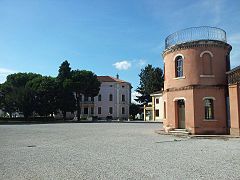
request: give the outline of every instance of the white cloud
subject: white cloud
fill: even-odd
[[[113,64],[114,67],[119,70],[128,70],[131,66],[131,62],[124,60],[125,61],[120,61]]]
[[[3,75],[14,73],[16,72],[16,71],[4,68],[0,68],[0,74]]]
[[[135,91],[131,93],[131,102],[136,104],[140,104],[134,100],[135,98],[136,100],[137,96],[141,96],[141,94]]]
[[[146,65],[146,60],[141,59],[138,61],[138,65],[141,67]]]
[[[1,83],[5,82],[7,75],[14,73],[16,73],[16,71],[4,68],[0,68],[0,83]]]

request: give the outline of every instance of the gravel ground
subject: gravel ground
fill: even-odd
[[[240,179],[240,138],[226,140],[218,139],[199,139],[179,138],[171,136],[161,135],[154,133],[154,130],[161,128],[161,124],[138,123],[84,123],[79,124],[53,124],[31,125],[0,125],[0,179],[11,179],[15,180],[22,179],[81,179],[105,179],[109,180],[116,179],[176,179],[180,180],[193,179]]]

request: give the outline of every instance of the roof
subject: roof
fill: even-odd
[[[97,79],[101,82],[116,82],[125,83],[129,83],[123,80],[119,79],[109,76],[97,76]]]
[[[240,70],[240,66],[238,66],[234,68],[226,73],[226,74],[230,74],[236,72],[234,71]]]
[[[158,95],[162,95],[163,91],[161,90],[154,92],[150,94],[151,96]]]

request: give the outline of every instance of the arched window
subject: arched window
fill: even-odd
[[[230,66],[230,56],[229,53],[226,57],[226,71],[230,71],[231,67]]]
[[[164,82],[165,80],[165,61],[164,64],[164,73],[163,71],[164,77]]]
[[[211,98],[206,98],[205,100],[204,98],[204,102],[205,114],[205,119],[210,119],[208,120],[214,119],[214,108],[213,99],[212,98],[210,99]]]
[[[209,51],[203,51],[200,55],[200,56],[202,60],[202,75],[213,75],[213,67],[212,63],[213,53]]]
[[[175,77],[183,77],[183,57],[181,56],[177,56],[175,60]]]
[[[202,57],[203,67],[203,75],[212,75],[212,61],[211,57],[209,53],[204,53]]]
[[[166,102],[164,100],[164,119],[166,119]]]
[[[112,101],[113,99],[113,95],[111,93],[109,96],[109,101]]]

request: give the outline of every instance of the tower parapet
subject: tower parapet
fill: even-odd
[[[212,40],[224,42],[226,43],[227,42],[226,33],[225,31],[219,28],[206,26],[202,26],[200,27],[193,27],[178,31],[168,36],[165,40],[165,49],[167,49],[172,46],[183,43],[196,41],[203,40]]]

